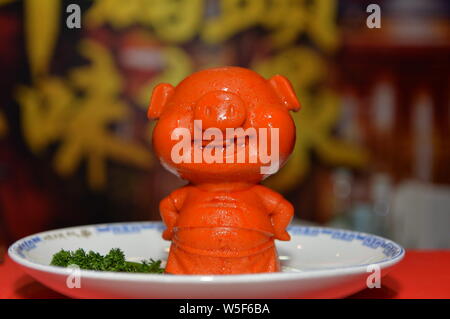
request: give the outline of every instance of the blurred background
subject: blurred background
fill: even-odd
[[[286,167],[263,183],[282,193],[296,208],[296,222],[359,230],[389,237],[408,248],[439,249],[450,247],[450,3],[445,0],[392,0],[384,1],[340,0],[129,0],[76,1],[50,0],[0,0],[0,245],[4,248],[11,242],[29,234],[58,227],[106,222],[159,220],[158,202],[183,183],[161,167],[151,150],[151,123],[145,118],[152,87],[161,81],[176,84],[191,72],[212,66],[233,65],[251,68],[266,77],[281,73],[291,80],[303,106],[301,111],[294,114],[298,135],[295,150]],[[68,29],[66,9],[73,2],[81,7],[81,28]],[[366,8],[372,2],[381,7],[381,28],[368,28]]]

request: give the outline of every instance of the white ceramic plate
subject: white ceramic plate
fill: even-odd
[[[274,273],[235,275],[218,275],[210,276],[119,273],[80,270],[80,288],[70,288],[66,285],[70,270],[65,268],[49,266],[52,255],[61,249],[70,250],[81,248],[92,250],[105,254],[112,248],[121,248],[125,253],[127,260],[134,261],[151,258],[166,260],[169,244],[160,237],[164,226],[158,222],[136,222],[74,227],[44,232],[21,239],[9,247],[9,254],[14,261],[24,268],[26,272],[45,285],[67,296],[78,298],[337,298],[347,296],[367,287],[367,280],[370,275],[376,276],[375,268],[379,267],[381,276],[385,275],[391,267],[398,263],[404,257],[404,249],[395,243],[377,236],[350,231],[327,228],[296,226],[292,226],[288,229],[292,237],[290,242],[277,242],[278,251],[284,272]]]

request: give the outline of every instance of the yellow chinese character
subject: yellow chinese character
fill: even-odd
[[[338,37],[336,23],[336,0],[293,0],[259,1],[223,0],[220,3],[220,12],[218,16],[207,20],[201,33],[202,38],[205,42],[212,43],[222,43],[236,34],[252,27],[263,26],[266,30],[271,31],[272,45],[279,47],[291,44],[298,39],[301,35],[305,34],[321,48],[326,51],[331,51],[335,49],[338,43]]]
[[[145,168],[149,167],[152,162],[151,154],[144,147],[129,140],[119,137],[111,132],[108,128],[111,124],[123,122],[130,115],[128,106],[117,97],[123,87],[111,55],[106,49],[94,42],[84,41],[81,46],[81,53],[91,61],[90,65],[76,69],[70,73],[68,82],[53,78],[42,79],[36,88],[19,88],[17,96],[19,103],[22,107],[22,118],[25,138],[32,150],[39,152],[46,148],[50,143],[59,142],[59,146],[55,154],[54,161],[57,172],[64,176],[72,175],[84,159],[87,163],[88,180],[92,188],[101,188],[106,182],[106,161],[110,159]],[[81,91],[81,96],[76,96],[75,91]]]
[[[267,77],[277,74],[282,74],[288,77],[299,94],[299,99],[303,107],[300,112],[293,114],[297,130],[297,137],[294,152],[286,166],[275,176],[270,180],[271,186],[281,190],[286,190],[294,186],[303,179],[309,169],[311,152],[315,152],[322,162],[333,165],[345,165],[353,167],[360,167],[366,164],[367,158],[366,152],[357,146],[348,143],[333,136],[332,131],[337,123],[340,112],[339,107],[339,100],[335,93],[324,87],[323,82],[326,75],[325,64],[316,53],[309,49],[301,47],[296,47],[282,52],[270,60],[255,66],[256,70]],[[315,91],[311,90],[316,86]]]
[[[150,1],[133,0],[129,1],[117,0],[96,0],[87,12],[85,16],[87,27],[91,28],[100,26],[107,23],[116,28],[124,28],[138,22],[139,10],[142,10],[144,4]]]
[[[74,95],[72,91],[62,79],[54,78],[43,78],[37,81],[34,88],[21,86],[16,91],[16,96],[18,101],[21,106],[21,113],[23,133],[24,137],[30,148],[35,153],[40,153],[50,144],[57,141],[64,132],[65,127],[70,120],[71,110],[71,104],[73,103]]]
[[[202,21],[204,5],[204,0],[154,0],[149,1],[148,5],[141,8],[141,20],[143,23],[149,21],[159,39],[173,43],[183,43],[193,38],[198,32]]]
[[[181,43],[192,39],[198,31],[202,20],[204,5],[204,0],[134,0],[130,1],[116,0],[97,0],[89,10],[86,15],[86,22],[88,27],[97,27],[107,23],[115,28],[119,29],[131,26],[135,24],[139,24],[152,27],[160,40],[176,43]]]
[[[265,1],[246,1],[244,2],[240,0],[222,0],[220,3],[220,15],[206,21],[201,34],[203,41],[210,43],[219,43],[223,42],[235,34],[253,26],[260,21],[262,16],[269,13],[265,11]]]

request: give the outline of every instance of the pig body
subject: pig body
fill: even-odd
[[[282,223],[282,227],[292,219],[293,207],[279,195],[266,188],[259,185],[252,185],[244,188],[232,190],[228,189],[210,191],[193,186],[185,187],[174,192],[161,202],[161,211],[162,217],[168,227],[164,234],[164,238],[172,241],[166,272],[177,274],[200,274],[204,273],[225,274],[253,273],[262,272],[277,272],[280,268],[274,242],[277,238],[286,240],[289,235],[275,223]]]

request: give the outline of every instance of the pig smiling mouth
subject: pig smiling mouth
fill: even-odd
[[[213,148],[217,149],[222,150],[228,149],[230,147],[234,147],[235,145],[239,148],[240,147],[246,147],[249,145],[249,141],[257,137],[253,135],[243,135],[241,136],[235,136],[232,138],[226,139],[220,138],[210,139],[212,140],[204,139],[198,140],[192,139],[192,146],[197,147],[201,149],[209,149]]]
[[[171,135],[171,140],[180,140],[172,146],[171,156],[174,163],[250,163],[258,163],[258,161],[264,164],[271,163],[270,166],[261,166],[261,172],[263,175],[272,174],[272,163],[278,163],[279,153],[279,128],[268,127],[248,127],[244,129],[243,127],[229,128],[225,129],[225,135],[220,128],[210,127],[203,131],[200,126],[194,126],[194,137],[190,128],[182,127],[175,128]]]

